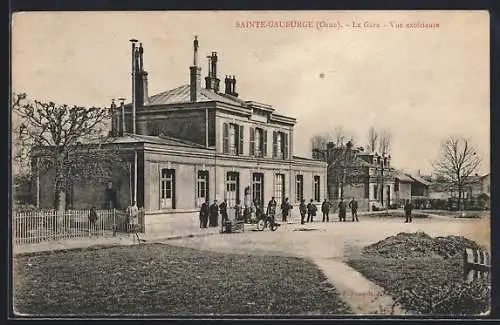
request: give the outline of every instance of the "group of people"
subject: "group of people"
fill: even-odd
[[[211,205],[207,199],[202,205],[199,213],[200,221],[200,228],[214,227],[218,227],[219,214],[223,224],[229,220],[227,209],[228,209],[227,200],[225,200],[219,205],[215,199]],[[358,203],[355,198],[351,198],[348,202],[341,198],[338,204],[338,214],[340,222],[346,222],[347,209],[351,209],[351,222],[359,222],[358,213]],[[267,204],[266,214],[258,198],[253,203],[253,210],[257,219],[266,216],[275,221],[277,207],[277,203],[274,196]],[[317,212],[317,208],[312,198],[307,205],[304,199],[302,199],[299,206],[299,210],[301,218],[301,224],[313,222]],[[294,208],[286,197],[280,205],[282,218],[282,222],[287,222],[290,212]],[[322,222],[329,222],[329,216],[331,209],[331,204],[326,198],[321,205],[322,218]],[[247,219],[249,213],[247,208],[243,211],[238,199],[235,205],[235,216],[236,220]],[[407,200],[404,206],[405,215],[406,219],[405,223],[412,222],[412,217],[411,212],[413,208],[411,202]]]
[[[306,206],[305,202],[302,198],[299,208],[300,213],[301,217],[301,224],[313,222],[317,212],[317,208],[312,199],[310,201]],[[358,210],[358,203],[353,197],[348,204],[342,199],[340,201],[338,205],[339,211],[339,221],[346,221],[346,212],[348,206],[351,210],[352,216],[352,221],[359,221],[357,212]],[[329,215],[331,207],[331,204],[326,198],[321,205],[322,218],[322,222],[329,222]],[[307,219],[305,218],[307,213]]]
[[[202,203],[199,214],[200,224],[200,228],[214,227],[218,227],[219,223],[219,215],[221,216],[221,220],[222,224],[227,223],[225,222],[229,221],[227,199],[224,199],[219,205],[217,200],[214,200],[212,204],[210,204],[208,199]],[[236,211],[236,219],[241,219],[241,209],[240,202],[236,201],[235,209]]]

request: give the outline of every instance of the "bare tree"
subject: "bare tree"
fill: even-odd
[[[471,144],[469,140],[460,136],[451,136],[441,144],[439,157],[433,164],[437,174],[440,175],[450,182],[453,187],[455,187],[458,193],[458,208],[460,211],[464,189],[464,185],[466,185],[467,178],[475,173],[481,162],[481,159],[477,153],[475,146]]]
[[[378,133],[375,129],[374,127],[371,127],[368,132],[368,141],[367,148],[368,152],[375,152],[377,148],[379,138],[379,134]]]
[[[385,129],[380,133],[379,146],[379,153],[383,156],[390,154],[392,140],[392,136],[391,132],[387,129]]]
[[[109,141],[105,129],[105,123],[109,113],[105,108],[59,105],[53,102],[46,103],[36,100],[29,100],[24,93],[13,95],[12,109],[20,119],[20,123],[15,131],[18,141],[17,145],[21,147],[20,156],[30,160],[34,157],[37,157],[35,166],[31,166],[41,173],[45,170],[55,170],[54,186],[56,202],[54,207],[62,212],[66,207],[66,191],[70,183],[75,179],[85,179],[91,177],[99,177],[110,172],[110,160],[109,150],[101,150],[104,144]]]

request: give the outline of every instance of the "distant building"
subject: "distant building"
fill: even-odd
[[[391,167],[391,156],[382,156],[376,153],[365,152],[362,148],[348,148],[348,145],[336,146],[330,141],[324,154],[317,150],[313,150],[313,158],[328,162],[328,194],[331,201],[336,202],[342,197],[342,188],[344,199],[356,198],[361,210],[370,211],[376,209],[403,207],[405,200],[427,199],[429,195],[429,182],[418,176],[413,176]]]
[[[193,64],[190,68],[188,84],[148,97],[148,74],[143,68],[143,53],[142,44],[136,56],[136,89],[137,107],[136,120],[137,134],[133,134],[132,104],[113,109],[112,132],[116,137],[113,143],[119,144],[122,152],[128,156],[130,174],[119,174],[98,183],[86,184],[72,184],[69,206],[76,209],[93,206],[125,208],[135,195],[139,207],[144,207],[146,213],[144,223],[146,230],[159,230],[163,227],[171,227],[177,222],[197,223],[197,214],[202,202],[227,199],[230,210],[239,200],[242,204],[249,199],[266,204],[274,196],[278,202],[288,197],[295,206],[302,199],[320,204],[326,195],[326,163],[293,155],[293,146],[295,119],[281,114],[269,105],[241,99],[236,90],[236,77],[225,76],[225,90],[221,91],[217,71],[217,52],[212,52],[209,57],[208,74],[202,89],[201,69],[198,65],[198,40],[195,38]],[[53,174],[49,172],[38,176],[41,189],[38,194],[39,207],[51,207],[54,199]],[[137,192],[133,194],[134,190],[134,151],[138,155],[137,176]],[[256,84],[262,84],[263,80],[257,80]]]

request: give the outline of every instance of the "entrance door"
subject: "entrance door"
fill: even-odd
[[[252,197],[254,201],[259,201],[260,205],[263,207],[265,206],[264,197],[264,188],[263,190],[264,182],[264,177],[263,173],[255,173],[253,174],[252,183]]]
[[[175,169],[161,169],[161,177],[160,200],[160,209],[170,209],[175,208]]]
[[[228,172],[226,179],[226,188],[225,197],[227,201],[228,210],[228,214],[230,218],[234,218],[235,211],[234,207],[239,199],[239,172]]]
[[[197,190],[197,206],[200,207],[208,198],[209,200],[209,175],[208,171],[198,171]]]

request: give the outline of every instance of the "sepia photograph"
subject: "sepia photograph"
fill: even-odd
[[[11,23],[11,142],[12,186],[10,227],[12,287],[11,309],[16,317],[55,318],[155,317],[172,318],[333,317],[376,316],[385,317],[488,316],[491,308],[490,177],[490,17],[487,11],[46,11],[13,13]]]

